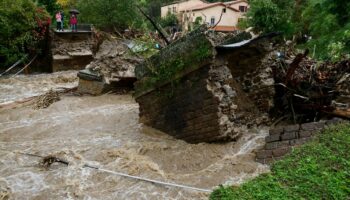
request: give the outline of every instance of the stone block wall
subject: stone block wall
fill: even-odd
[[[86,32],[87,33],[64,32],[55,32],[52,38],[51,46],[52,46],[51,52],[52,58],[52,72],[71,70],[79,70],[84,69],[86,65],[90,63],[93,59],[93,55],[92,51],[94,43],[92,33]]]
[[[242,48],[238,51],[220,52],[219,56],[224,58],[228,62],[228,66],[232,73],[233,77],[240,85],[242,89],[248,96],[260,111],[266,113],[270,112],[274,105],[274,98],[275,94],[273,72],[271,66],[270,68],[269,59],[272,53],[269,52],[273,50],[270,46],[268,42],[261,42],[259,43],[253,43]]]
[[[210,91],[206,90],[206,80],[208,72],[208,68],[202,68],[202,69],[194,72],[185,77],[180,81],[185,84],[177,83],[176,85],[168,84],[136,99],[140,106],[140,122],[148,126],[150,126],[165,132],[177,138],[194,143],[198,141],[203,137],[205,141],[210,141],[213,139],[210,135],[215,135],[219,130],[217,122],[219,117],[215,114],[218,112],[218,102]]]
[[[241,46],[234,46],[234,49],[218,45],[203,32],[194,32],[170,45],[148,60],[135,68],[135,73],[138,80],[135,84],[135,97],[140,106],[140,122],[173,136],[191,143],[210,142],[228,140],[236,140],[252,126],[267,123],[269,119],[268,114],[274,95],[274,88],[269,86],[273,85],[273,81],[265,81],[272,80],[270,70],[261,77],[262,71],[261,62],[269,51],[266,47],[266,42],[264,38],[252,40]],[[253,84],[260,87],[258,91],[253,88],[246,89],[241,81],[248,73],[252,76],[259,76]],[[267,100],[262,103],[255,99],[262,94],[266,95],[262,99]],[[262,89],[269,88],[269,93]]]
[[[263,149],[259,150],[256,154],[256,160],[261,163],[266,164],[272,163],[273,161],[281,159],[285,155],[290,152],[294,147],[299,146],[308,142],[312,140],[314,136],[322,130],[327,126],[339,122],[339,120],[330,120],[323,122],[318,122],[306,123],[299,125],[291,125],[270,129],[269,134],[265,139],[266,143]]]
[[[190,73],[173,83],[170,83],[148,93],[136,98],[140,106],[140,122],[165,132],[177,138],[191,143],[208,142],[218,141],[238,138],[244,131],[246,123],[251,122],[251,118],[255,118],[253,110],[258,110],[251,107],[242,107],[237,103],[239,91],[232,82],[232,76],[229,69],[223,65],[216,66],[214,65],[208,65]],[[250,115],[239,114],[248,108]]]

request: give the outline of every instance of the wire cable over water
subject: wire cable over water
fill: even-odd
[[[186,189],[203,192],[211,193],[212,191],[213,190],[207,189],[199,188],[180,184],[174,183],[165,182],[136,176],[131,175],[124,173],[114,171],[110,170],[104,169],[100,167],[84,164],[81,168],[81,169],[86,168],[97,170],[101,172],[107,173],[137,180],[151,183],[166,186],[176,187]],[[34,157],[43,158],[44,160],[48,158],[48,157],[52,158],[56,158],[52,160],[56,162],[64,164],[69,165],[69,162],[60,159],[52,156],[43,156],[29,153],[17,152],[13,152],[4,150],[0,150],[1,151],[11,153],[17,153],[23,155]]]

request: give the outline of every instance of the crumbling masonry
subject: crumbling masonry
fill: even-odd
[[[135,73],[138,80],[135,85],[135,97],[140,106],[140,122],[165,132],[175,137],[191,143],[210,142],[228,140],[236,140],[249,126],[266,122],[269,111],[273,105],[274,86],[271,69],[260,66],[264,59],[271,49],[264,38],[250,39],[248,34],[244,33],[224,35],[213,35],[219,33],[207,32],[198,30],[179,40],[169,46],[156,55],[152,57],[143,64],[136,67]],[[224,45],[233,41],[236,45]]]

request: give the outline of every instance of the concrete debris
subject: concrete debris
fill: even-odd
[[[51,90],[46,93],[38,97],[35,101],[34,106],[33,108],[38,110],[39,109],[43,109],[47,108],[52,104],[60,100],[59,92]]]
[[[110,38],[104,41],[100,46],[98,51],[94,57],[94,60],[85,68],[103,77],[105,82],[108,83],[116,78],[122,78],[135,77],[134,72],[135,66],[143,61],[143,59],[134,54],[129,48],[127,44],[122,40]]]
[[[94,95],[98,95],[109,90],[114,87],[133,87],[133,84],[136,80],[134,70],[136,65],[140,64],[144,60],[134,53],[132,49],[129,48],[130,44],[129,40],[118,39],[111,36],[105,36],[107,37],[99,46],[98,50],[95,55],[94,59],[91,63],[87,65],[85,70],[80,71],[78,75],[80,79],[79,84],[79,91],[85,93],[93,94]]]

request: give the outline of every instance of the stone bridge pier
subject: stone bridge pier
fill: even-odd
[[[90,63],[93,59],[93,53],[92,51],[94,43],[92,27],[91,25],[78,25],[78,29],[77,32],[73,32],[70,30],[58,31],[54,31],[51,45],[52,45],[51,53],[52,57],[52,71],[54,72],[68,70],[79,70],[84,69],[86,65]]]
[[[182,38],[164,49],[158,54],[152,57],[141,65],[136,67],[135,73],[138,80],[135,85],[135,97],[140,106],[140,122],[144,124],[168,133],[176,138],[185,140],[190,143],[211,142],[227,140],[236,140],[251,126],[262,123],[267,120],[269,111],[273,104],[274,92],[272,70],[262,66],[262,61],[270,51],[268,43],[264,38],[249,39],[246,32],[236,35],[231,35],[216,42],[217,36],[211,37],[213,33],[197,30]],[[225,44],[235,44],[230,46]]]

